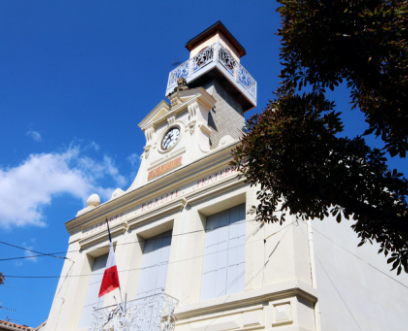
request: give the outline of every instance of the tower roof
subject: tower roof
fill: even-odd
[[[210,37],[218,31],[222,32],[229,41],[238,51],[240,57],[245,56],[246,52],[244,48],[235,38],[222,23],[221,21],[217,21],[217,22],[199,34],[195,37],[188,41],[185,47],[190,51],[198,44],[205,39],[209,38]]]

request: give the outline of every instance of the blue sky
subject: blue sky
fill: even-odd
[[[241,62],[258,82],[258,107],[247,113],[247,117],[261,110],[267,103],[279,83],[279,38],[274,35],[279,25],[279,16],[275,11],[277,4],[273,1],[104,1],[76,1],[27,1],[1,0],[0,6],[0,228],[2,241],[44,252],[66,252],[68,236],[64,224],[75,216],[76,212],[84,207],[87,196],[97,192],[103,201],[109,199],[113,190],[119,187],[126,190],[135,177],[146,138],[137,125],[164,97],[168,74],[173,69],[172,62],[187,60],[189,53],[184,47],[186,42],[220,19],[248,52]],[[35,326],[47,319],[58,279],[22,279],[9,277],[0,289],[0,305],[17,311],[0,310],[0,319],[10,318],[20,324]],[[6,275],[60,275],[62,260],[44,257],[0,262],[0,270]],[[361,112],[350,110],[348,90],[342,86],[330,95],[344,114],[345,135],[352,136],[363,133],[366,127]],[[25,256],[27,252],[0,244],[0,259]],[[405,160],[393,159],[389,164],[407,173]],[[370,137],[369,144],[381,146],[378,140]]]

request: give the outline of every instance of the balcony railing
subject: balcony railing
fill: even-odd
[[[94,311],[91,324],[90,331],[173,331],[175,324],[174,310],[178,303],[178,300],[164,293],[161,293],[130,301],[120,307],[116,305],[101,308]]]
[[[170,72],[166,91],[166,95],[169,95],[177,85],[177,79],[183,77],[186,79],[187,83],[207,72],[216,66],[233,82],[235,82],[239,89],[243,91],[247,98],[256,106],[257,90],[257,83],[249,73],[231,54],[221,43],[217,42],[207,47],[195,56],[188,60],[172,71]]]

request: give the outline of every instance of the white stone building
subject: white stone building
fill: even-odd
[[[217,23],[187,43],[191,58],[170,73],[166,93],[170,103],[162,100],[138,126],[145,132],[146,142],[139,171],[132,185],[125,191],[118,188],[108,202],[100,204],[98,195],[91,195],[86,208],[65,224],[70,236],[67,257],[46,326],[46,331],[101,330],[170,330],[174,327],[178,331],[275,330],[297,331],[330,330],[407,330],[408,281],[405,275],[398,277],[389,272],[383,256],[378,256],[376,246],[357,247],[358,240],[346,221],[339,225],[332,219],[307,223],[291,218],[282,227],[278,224],[264,225],[253,221],[253,215],[247,213],[251,206],[256,204],[256,190],[237,178],[237,171],[229,166],[231,150],[238,142],[245,122],[244,113],[256,106],[257,83],[239,62],[246,51],[221,23]],[[108,251],[106,217],[110,225],[123,296],[123,306],[117,307],[114,296],[121,303],[118,289],[98,300],[98,293]],[[188,87],[176,84],[179,77],[185,77]]]

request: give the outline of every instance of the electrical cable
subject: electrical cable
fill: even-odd
[[[73,261],[71,261],[72,263],[65,277],[62,282],[62,283],[55,296],[57,298],[61,290],[62,289],[65,282],[75,262]],[[60,298],[64,300],[64,299],[60,297]]]
[[[321,262],[315,252],[314,254],[317,260],[327,276],[343,303],[346,308],[360,331],[362,331],[362,330],[356,319],[353,314],[351,310],[348,306],[344,299],[335,285],[333,281],[329,275]],[[303,231],[300,226],[299,228],[306,239],[308,242],[308,237]]]
[[[2,261],[6,261],[22,259],[32,258],[43,257],[48,255],[35,255],[19,257],[7,258],[0,259],[0,263]],[[50,253],[53,254],[63,254],[66,252],[60,252],[58,253]]]
[[[63,257],[51,254],[44,253],[30,249],[23,247],[8,243],[1,241],[0,240],[0,244],[2,244],[19,249],[30,252],[36,253],[44,256],[48,256],[61,259],[68,259],[70,258],[64,257]]]
[[[270,258],[275,251],[278,246],[280,242],[285,236],[288,231],[288,229],[282,236],[277,244],[269,255],[268,259],[261,268],[256,275],[254,275],[251,279],[247,281],[244,287],[244,288],[255,278],[262,272],[264,272],[264,270],[269,261]],[[241,277],[245,275],[245,270],[241,275],[236,277],[236,279],[231,282],[227,287],[225,291],[227,291],[230,286],[231,286],[238,281]],[[220,317],[217,317],[210,321],[204,329],[204,331],[206,331],[209,326]],[[285,228],[286,228],[293,224],[295,222],[292,222],[280,230],[281,231]],[[225,303],[229,298],[232,294],[229,294],[226,298],[223,303]]]
[[[220,252],[227,251],[232,248],[240,247],[260,241],[264,241],[264,237],[253,241],[232,247],[222,250],[193,257],[170,262],[161,263],[146,267],[140,268],[135,268],[124,270],[118,270],[118,273],[134,271],[147,269],[159,266],[174,264],[176,263],[189,261],[209,255],[216,254]],[[5,275],[5,277],[10,278],[17,278],[44,279],[61,278],[64,277],[60,275],[46,276],[30,276],[10,275]],[[85,277],[93,275],[91,274],[79,274],[77,275],[64,276],[69,278],[74,277]],[[295,222],[292,222],[287,225],[279,230],[279,232],[285,229],[289,226]],[[100,275],[104,274],[101,271]],[[99,273],[95,273],[96,276]]]
[[[389,278],[400,285],[408,289],[408,286],[395,279],[389,275],[385,273],[368,262],[364,260],[358,256],[342,246],[331,239],[322,233],[311,226],[309,225],[312,229],[318,233],[337,246],[341,248],[350,254],[357,258],[371,267],[385,276]]]
[[[33,257],[37,257],[48,256],[57,257],[56,254],[66,254],[74,252],[79,252],[80,250],[81,249],[75,250],[69,250],[65,252],[45,253],[38,252],[25,248],[11,244],[0,241],[0,244],[4,244],[10,246],[24,250],[32,252],[40,253],[40,255],[21,257],[6,258],[0,259],[0,263],[2,261],[7,261],[11,260],[28,258]],[[177,234],[173,234],[169,236],[164,236],[161,238],[169,238],[200,232],[206,231],[210,231],[227,226],[230,226],[228,225],[223,225],[218,227],[212,228],[206,230],[202,229],[183,233]],[[118,243],[114,246],[119,246],[137,243],[142,243],[149,239],[144,239],[146,240],[139,240],[121,243]],[[256,221],[255,219],[251,219],[249,220],[245,220],[237,222],[237,223],[244,222],[249,222]],[[58,258],[65,259],[71,259],[64,257],[60,257]]]

